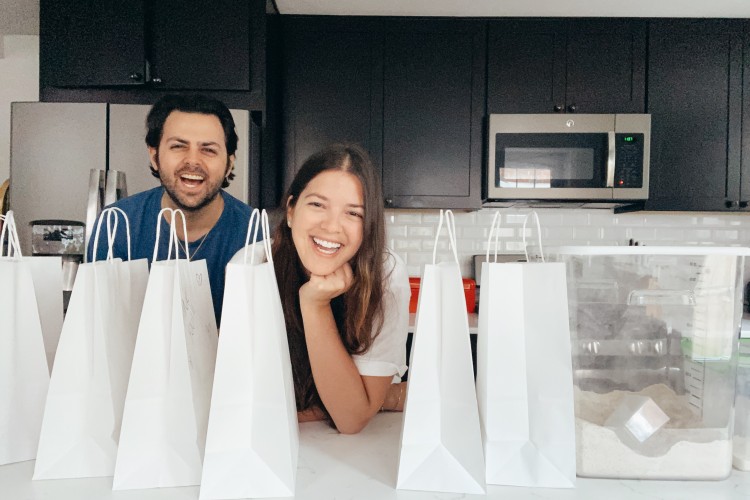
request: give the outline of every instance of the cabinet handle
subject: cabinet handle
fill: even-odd
[[[570,104],[567,109],[569,113],[575,113],[577,108],[575,104]]]
[[[393,199],[389,198],[386,198],[385,201],[385,206],[387,207],[391,207],[393,204]]]
[[[136,73],[131,73],[129,76],[130,79],[134,81],[141,81],[142,77],[142,74],[140,73],[134,72]]]
[[[156,84],[162,84],[162,79],[159,77],[154,77],[151,79],[151,83]]]
[[[563,108],[564,107],[558,104],[559,105],[554,105],[553,109],[555,113],[556,112],[562,112]]]
[[[748,201],[740,201],[739,204],[739,208],[740,208],[744,209],[748,207]]]
[[[728,208],[735,208],[739,206],[740,205],[739,202],[731,200],[727,200],[726,202],[725,200],[725,207]]]

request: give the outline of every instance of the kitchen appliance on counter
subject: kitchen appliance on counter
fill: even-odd
[[[647,200],[649,191],[650,135],[651,117],[647,114],[492,114],[489,118],[488,163],[485,181],[484,197],[487,202],[517,200],[573,200],[595,202]]]
[[[563,247],[549,251],[553,259],[566,263],[574,376],[578,476],[650,479],[724,479],[731,473],[737,341],[742,311],[742,277],[744,262],[750,251],[743,248],[631,247]]]
[[[159,185],[159,180],[153,177],[149,169],[149,158],[144,138],[146,131],[145,121],[151,105],[121,105],[101,103],[60,103],[14,102],[11,106],[11,138],[9,208],[15,212],[22,252],[27,255],[31,252],[31,220],[55,219],[85,221],[85,244],[91,236],[93,222],[102,208],[122,197],[138,193]],[[226,191],[247,204],[249,198],[248,167],[250,135],[249,111],[244,110],[231,110],[239,139],[234,172],[236,176]]]

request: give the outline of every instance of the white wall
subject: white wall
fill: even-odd
[[[16,101],[39,101],[39,37],[31,35],[7,35],[2,37],[4,50],[3,55],[0,59],[0,184],[9,177],[10,167],[10,103]]]

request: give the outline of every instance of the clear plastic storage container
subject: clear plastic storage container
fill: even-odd
[[[562,247],[551,251],[555,259],[566,263],[574,376],[578,475],[592,477],[649,479],[723,479],[731,473],[737,343],[742,315],[741,279],[745,257],[750,251],[744,248],[632,247]]]
[[[742,333],[739,346],[736,397],[736,417],[734,439],[734,455],[733,464],[738,470],[750,471],[750,319],[743,319]]]

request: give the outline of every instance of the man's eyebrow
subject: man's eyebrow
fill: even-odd
[[[190,142],[189,141],[180,137],[177,136],[167,137],[166,141],[175,141],[183,144],[187,144]],[[214,141],[206,141],[197,143],[201,146],[216,146],[220,147],[222,145],[218,142]]]

